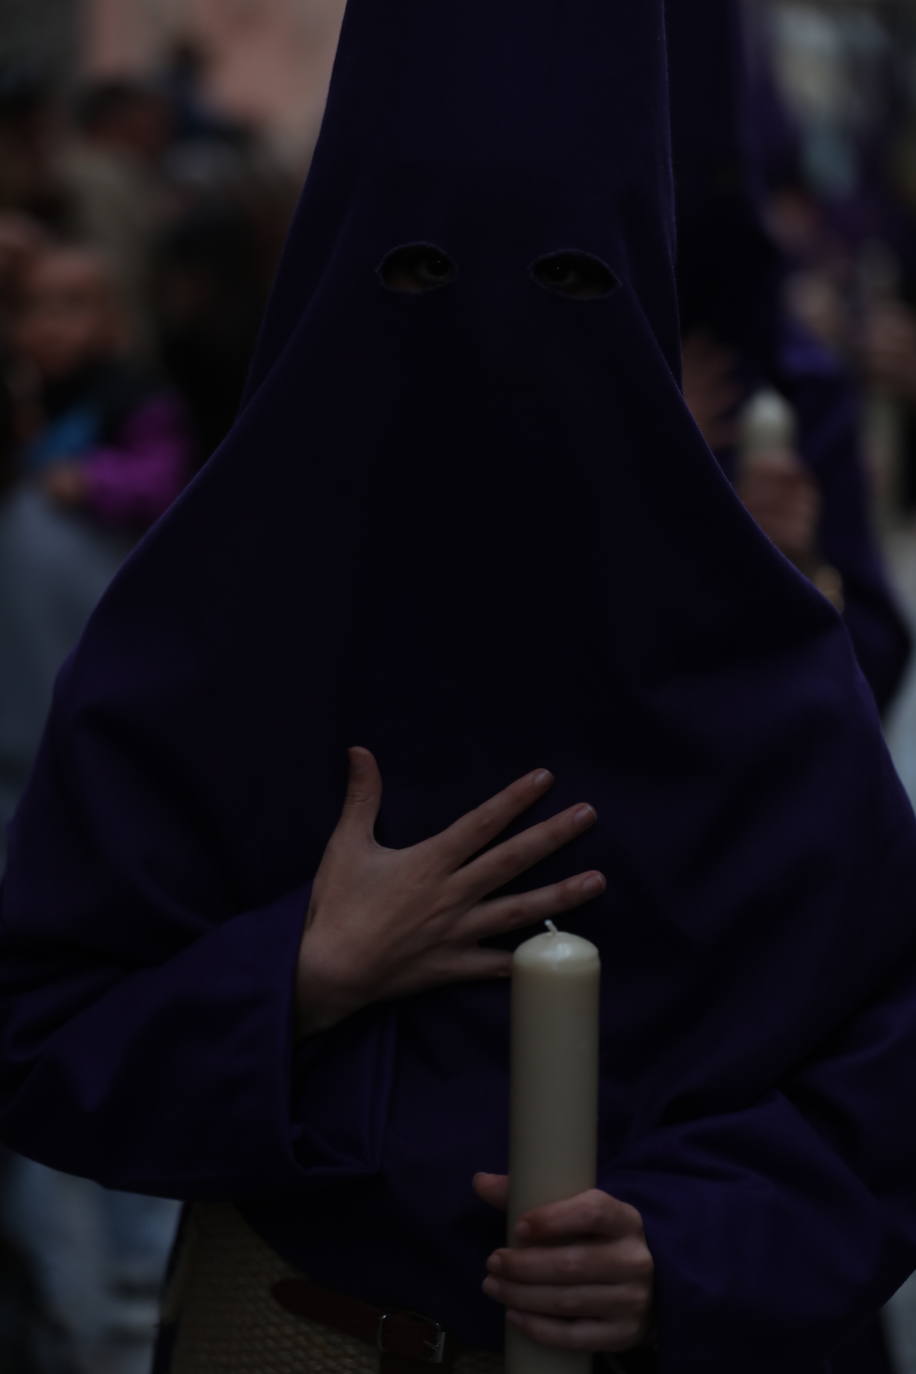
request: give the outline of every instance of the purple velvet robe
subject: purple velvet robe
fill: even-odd
[[[552,767],[558,784],[524,823],[582,798],[597,805],[599,826],[528,877],[525,886],[596,865],[608,874],[608,892],[568,923],[603,948],[600,1185],[641,1209],[655,1260],[662,1374],[822,1374],[915,1264],[916,1119],[909,1097],[916,1042],[916,825],[883,746],[877,713],[838,616],[759,534],[691,423],[680,392],[663,14],[659,0],[503,0],[351,0],[323,129],[238,425],[193,484],[125,566],[60,679],[40,758],[12,831],[0,931],[0,1132],[11,1147],[110,1184],[184,1198],[236,1198],[260,1233],[317,1280],[367,1300],[430,1312],[470,1343],[498,1346],[503,1314],[479,1289],[504,1223],[473,1198],[472,1173],[506,1167],[508,990],[504,984],[452,987],[370,1009],[297,1049],[293,1035],[294,974],[310,884],[340,808],[348,743],[376,750],[387,783],[379,840],[400,847],[427,836],[528,768]],[[413,297],[388,289],[375,270],[394,247],[434,243],[457,267],[447,285]],[[609,294],[582,300],[545,287],[540,260],[571,251],[602,260],[619,281]]]

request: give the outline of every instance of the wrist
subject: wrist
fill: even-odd
[[[361,1002],[349,979],[343,973],[341,963],[332,950],[328,950],[312,925],[308,924],[303,934],[299,952],[296,979],[296,1031],[299,1039],[330,1029],[360,1009]]]

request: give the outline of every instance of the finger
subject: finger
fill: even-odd
[[[485,847],[550,789],[555,778],[548,770],[540,769],[517,780],[508,787],[462,817],[428,842],[441,850],[453,868],[457,868]]]
[[[647,1248],[640,1239],[634,1237],[612,1242],[586,1242],[563,1245],[501,1248],[488,1258],[487,1273],[500,1281],[527,1285],[544,1286],[636,1285],[650,1286],[653,1278],[653,1264]]]
[[[480,1199],[489,1205],[499,1210],[505,1211],[508,1203],[508,1176],[485,1173],[479,1173],[474,1176],[473,1183],[474,1191]]]
[[[441,984],[496,980],[509,978],[512,973],[512,953],[507,951],[484,949],[474,946],[467,948],[458,947],[448,952],[440,968],[436,970],[436,981]]]
[[[348,750],[348,783],[340,823],[341,827],[360,834],[366,838],[373,839],[382,799],[382,779],[376,759],[369,750],[361,747],[354,747]]]
[[[523,873],[591,828],[598,819],[594,808],[586,804],[580,804],[532,827],[484,854],[466,866],[456,875],[466,896],[479,899]]]
[[[641,1320],[648,1310],[648,1299],[646,1291],[636,1286],[595,1284],[556,1286],[515,1284],[488,1277],[483,1284],[483,1291],[490,1297],[515,1311],[566,1319],[590,1319],[598,1321],[620,1320],[636,1316]]]
[[[569,1321],[508,1310],[507,1320],[537,1343],[553,1348],[582,1351],[618,1353],[635,1348],[645,1337],[646,1329],[635,1321],[628,1319],[617,1322],[598,1322],[589,1320]]]
[[[597,871],[590,871],[561,882],[515,896],[492,900],[473,907],[464,919],[461,930],[470,932],[476,940],[541,922],[555,915],[572,910],[592,900],[606,889],[607,884],[604,875]]]
[[[644,1232],[639,1212],[628,1204],[599,1189],[592,1189],[560,1202],[546,1205],[531,1211],[522,1217],[516,1229],[517,1239],[525,1244],[548,1243],[557,1244],[569,1239],[579,1241],[586,1237],[620,1238]]]

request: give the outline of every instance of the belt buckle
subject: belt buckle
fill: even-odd
[[[386,1343],[386,1324],[396,1317],[407,1318],[430,1329],[431,1337],[425,1343],[429,1353],[417,1357],[422,1363],[439,1364],[444,1363],[447,1333],[440,1323],[419,1313],[412,1311],[395,1311],[383,1313],[379,1321],[376,1341],[379,1352],[383,1354],[394,1354],[399,1353],[389,1349]]]

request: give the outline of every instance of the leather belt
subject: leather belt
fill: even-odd
[[[304,1279],[288,1278],[274,1283],[271,1290],[274,1298],[286,1311],[366,1342],[378,1349],[380,1374],[430,1374],[432,1366],[450,1370],[461,1349],[438,1322],[415,1312],[377,1308],[334,1291],[324,1289]]]
[[[432,1374],[433,1369],[450,1370],[465,1347],[459,1343],[435,1320],[411,1311],[381,1309],[331,1290],[326,1290],[304,1279],[288,1278],[274,1283],[271,1290],[274,1298],[286,1311],[365,1342],[379,1350],[379,1374]],[[656,1374],[658,1364],[657,1353],[647,1346],[624,1355],[595,1357],[595,1367],[611,1374]]]

